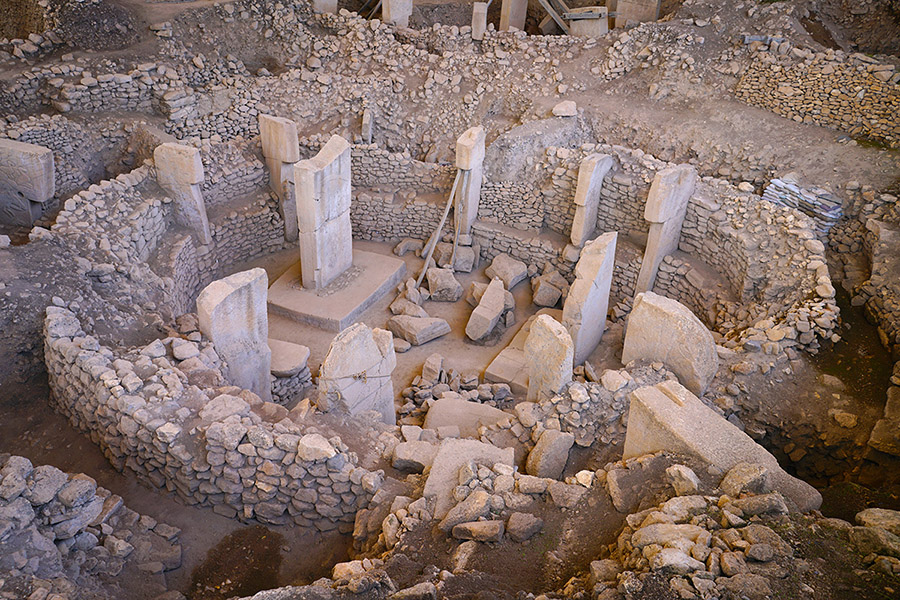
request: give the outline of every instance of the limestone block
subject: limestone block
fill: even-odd
[[[725,472],[741,462],[759,464],[769,470],[769,485],[791,500],[804,512],[816,509],[821,505],[821,495],[813,487],[791,476],[783,470],[773,456],[738,428],[709,408],[687,389],[675,381],[667,381],[656,385],[640,388],[629,394],[630,405],[623,460],[660,451],[665,451],[697,457]]]
[[[289,377],[294,375],[307,368],[307,364],[310,353],[310,349],[306,346],[286,341],[272,339],[268,339],[268,345],[271,351],[271,362],[270,369],[272,374],[278,377]]]
[[[434,402],[426,415],[423,428],[436,430],[440,427],[447,426],[458,426],[462,437],[478,438],[478,426],[489,426],[505,419],[509,419],[511,415],[489,405],[465,400],[459,397],[442,397]]]
[[[683,385],[700,396],[718,371],[718,356],[714,339],[709,331],[692,312],[679,302],[650,292],[645,292],[637,295],[632,311],[628,318],[622,358],[624,365],[635,360],[661,361],[676,374]]]
[[[677,217],[684,212],[694,190],[697,177],[696,169],[689,165],[680,165],[661,170],[654,177],[645,207],[644,216],[646,220],[652,223],[662,223]]]
[[[260,114],[259,120],[260,135],[263,155],[268,158],[274,158],[287,163],[294,163],[300,160],[299,146],[296,123],[289,119],[266,114]]]
[[[568,331],[574,343],[574,364],[582,364],[598,345],[605,330],[610,290],[614,266],[617,237],[617,232],[608,232],[588,243],[584,248],[575,269],[576,278],[570,289],[564,304],[562,322]]]
[[[524,32],[528,6],[528,0],[503,0],[501,6],[501,11],[499,31],[508,31],[511,27]]]
[[[393,425],[396,419],[393,402],[393,390],[391,375],[396,365],[396,357],[391,333],[381,329],[373,329],[361,323],[356,323],[338,334],[334,339],[320,368],[318,388],[320,399],[324,397],[329,407],[336,405],[349,414],[354,414],[375,409],[381,414],[384,422]]]
[[[523,262],[513,258],[504,253],[499,253],[493,260],[491,264],[485,271],[486,277],[501,279],[507,290],[512,290],[515,285],[524,280],[527,276],[527,265]]]
[[[408,22],[412,12],[413,0],[384,0],[382,4],[382,20],[386,23],[392,24],[401,27],[408,27]]]
[[[572,117],[577,116],[577,105],[574,101],[566,100],[567,101],[562,101],[556,104],[551,111],[551,115],[559,117]]]
[[[485,131],[483,127],[479,126],[468,129],[457,139],[456,152],[456,164],[458,169],[465,170],[470,170],[482,166],[485,156]]]
[[[527,401],[538,401],[551,397],[558,393],[566,383],[572,380],[574,347],[570,336],[564,326],[549,315],[540,315],[532,322],[524,349],[528,379]]]
[[[0,222],[15,225],[31,225],[42,213],[42,204],[53,197],[55,193],[54,157],[52,151],[41,146],[19,142],[7,139],[0,139]]]
[[[479,304],[472,313],[467,323],[465,331],[469,338],[476,341],[482,339],[493,331],[505,309],[505,296],[506,292],[502,280],[495,278],[491,282],[481,297]]]
[[[514,448],[501,448],[475,440],[465,439],[444,439],[441,444],[440,448],[432,463],[432,467],[424,486],[423,497],[434,500],[434,518],[443,519],[454,504],[452,493],[458,483],[458,469],[470,461],[490,467],[498,463],[512,467],[514,463]]]
[[[399,444],[394,448],[392,458],[392,466],[398,470],[416,473],[421,473],[426,469],[430,467],[438,450],[438,446],[425,441],[407,441]]]
[[[319,230],[311,232],[300,232],[298,237],[301,251],[301,278],[304,287],[308,289],[321,289],[327,286],[348,269],[353,264],[352,239],[352,226],[349,209],[344,214],[323,223]]]
[[[580,247],[588,240],[593,233],[597,223],[598,211],[603,180],[614,164],[614,160],[611,156],[603,154],[591,154],[580,163],[574,202],[576,206],[576,211],[572,226],[571,239],[573,245]]]
[[[430,318],[402,315],[397,315],[388,320],[387,327],[393,334],[416,346],[424,344],[432,340],[447,334],[452,330],[446,320],[438,318]]]
[[[271,400],[270,377],[270,361],[271,353],[268,344],[267,299],[268,278],[265,269],[256,268],[237,273],[211,283],[200,292],[197,299],[197,309],[200,331],[212,341],[218,354],[227,365],[227,377],[233,384],[250,390],[266,401]]]
[[[661,0],[618,0],[615,10],[617,14],[615,21],[615,26],[619,28],[625,27],[629,20],[636,23],[645,22],[651,22],[659,19]]]
[[[569,454],[570,450],[574,443],[574,435],[570,433],[565,433],[559,430],[547,429],[541,435],[537,443],[528,456],[526,463],[526,470],[528,474],[536,477],[558,479],[562,476]]]
[[[300,233],[318,231],[325,222],[339,217],[350,209],[351,199],[351,145],[343,138],[334,134],[330,139],[313,158],[297,162],[294,167],[294,181]]]
[[[317,13],[337,13],[338,0],[313,0],[312,5],[313,11]]]
[[[445,268],[429,268],[426,273],[429,291],[431,295],[431,300],[445,302],[456,302],[461,298],[463,291],[461,284],[455,278],[453,269]]]
[[[589,12],[599,13],[600,17],[596,19],[576,19],[569,21],[569,34],[573,36],[598,38],[607,34],[609,30],[608,10],[606,6],[588,6],[590,7],[576,8],[571,9],[570,13]]]
[[[484,2],[475,2],[473,5],[473,11],[471,27],[472,27],[472,39],[478,41],[483,40],[487,25],[487,20],[488,4]]]
[[[167,142],[156,147],[154,151],[154,161],[157,171],[157,180],[162,187],[168,189],[202,183],[204,179],[204,172],[199,149],[189,146],[172,142]]]

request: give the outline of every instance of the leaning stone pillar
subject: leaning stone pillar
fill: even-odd
[[[485,156],[485,134],[484,127],[472,127],[457,139],[456,160],[457,168],[464,172],[458,191],[456,208],[459,212],[461,225],[460,230],[460,235],[469,235],[473,224],[477,217],[483,174],[483,163]]]
[[[408,27],[408,22],[412,12],[413,0],[383,0],[382,7],[382,18],[385,23],[392,24],[401,27]]]
[[[0,139],[0,223],[29,226],[42,215],[44,203],[53,198],[55,191],[54,157],[51,150],[42,146],[20,142],[8,139]]]
[[[574,246],[579,247],[583,246],[594,232],[596,226],[601,192],[604,178],[613,165],[614,160],[611,156],[604,154],[590,154],[580,164],[574,202],[576,206],[576,210],[571,233],[571,241]]]
[[[614,267],[617,236],[617,232],[608,232],[589,242],[582,251],[575,269],[576,279],[570,288],[564,304],[562,322],[571,336],[574,346],[574,364],[581,364],[586,360],[598,345],[605,330],[610,290]]]
[[[679,165],[658,172],[653,180],[645,208],[645,219],[650,222],[650,230],[641,268],[635,288],[635,295],[652,290],[659,265],[665,256],[670,254],[677,249],[688,202],[694,190],[697,174],[695,169],[688,165]]]
[[[499,31],[508,31],[511,27],[524,32],[527,13],[528,4],[528,0],[502,0]]]
[[[549,315],[544,314],[536,317],[531,326],[524,348],[528,378],[527,401],[536,402],[556,395],[566,383],[572,381],[573,361],[573,342],[565,327]]]
[[[285,237],[286,241],[296,241],[298,237],[298,225],[296,203],[291,177],[294,163],[300,161],[299,148],[296,124],[291,120],[264,114],[259,116],[259,124],[262,148],[270,174],[270,187],[279,198],[281,215],[284,221]]]
[[[205,204],[199,186],[204,180],[204,172],[199,150],[193,147],[175,143],[164,143],[156,147],[154,154],[154,161],[157,172],[157,181],[175,200],[174,214],[177,223],[192,230],[202,244],[208,244],[212,242]]]
[[[314,158],[298,162],[294,167],[294,187],[296,196],[301,256],[301,280],[306,289],[322,289],[352,266],[352,231],[350,217],[351,193],[351,145],[343,138],[334,134]]]
[[[265,269],[255,268],[212,282],[201,291],[197,299],[197,312],[201,332],[212,341],[217,353],[227,365],[226,376],[233,384],[252,391],[265,401],[271,401],[270,363],[272,355],[268,345],[267,301],[268,278]]]

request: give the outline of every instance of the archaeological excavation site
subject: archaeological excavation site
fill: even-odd
[[[0,600],[893,600],[900,590],[900,0],[0,0]]]

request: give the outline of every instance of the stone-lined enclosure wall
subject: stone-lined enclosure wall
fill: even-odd
[[[73,313],[62,307],[50,306],[44,324],[45,356],[55,408],[100,446],[107,458],[118,470],[131,469],[145,482],[178,495],[185,503],[211,506],[219,514],[277,524],[292,522],[300,526],[351,531],[356,511],[367,503],[380,486],[384,475],[359,467],[357,458],[336,436],[329,439],[311,431],[302,416],[294,416],[281,406],[260,400],[255,394],[235,387],[222,387],[220,362],[211,344],[201,338],[199,343],[180,338],[155,340],[143,348],[112,350],[85,333]]]

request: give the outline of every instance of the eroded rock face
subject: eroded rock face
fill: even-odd
[[[346,329],[335,337],[320,369],[318,402],[323,406],[337,406],[351,414],[374,410],[380,413],[385,423],[394,424],[396,419],[393,403],[393,389],[391,375],[396,365],[396,357],[393,344],[393,337],[389,331],[370,328],[360,322]]]
[[[694,314],[679,302],[650,292],[645,292],[637,295],[627,326],[622,358],[623,363],[627,364],[635,360],[659,361],[667,365],[679,378],[682,384],[696,394],[701,395],[717,372],[719,361],[713,336]]]

